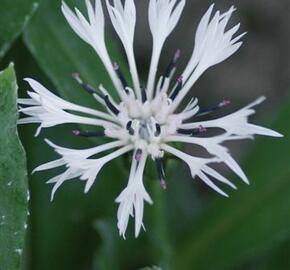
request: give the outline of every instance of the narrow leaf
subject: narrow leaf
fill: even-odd
[[[26,222],[27,222],[28,200],[29,200],[28,191],[25,153],[19,140],[17,132],[17,120],[18,116],[16,103],[17,95],[17,87],[13,64],[11,64],[8,68],[0,73],[0,120],[1,124],[0,137],[0,194],[0,259],[1,269],[13,270],[20,269],[22,251],[23,251],[25,231],[27,227]]]

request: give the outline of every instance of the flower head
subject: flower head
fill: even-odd
[[[152,204],[152,200],[146,190],[143,181],[143,174],[148,156],[155,162],[161,187],[166,189],[166,181],[163,165],[167,152],[184,161],[189,167],[193,178],[198,177],[207,185],[224,196],[228,196],[221,188],[219,184],[225,184],[235,189],[234,185],[211,166],[215,163],[224,163],[244,181],[248,183],[247,177],[223,143],[232,140],[249,139],[256,135],[280,137],[278,132],[249,123],[249,116],[255,113],[254,107],[264,101],[264,96],[244,108],[224,117],[207,121],[198,120],[200,116],[205,116],[225,106],[229,103],[226,99],[213,108],[200,109],[197,98],[193,97],[187,105],[183,106],[184,99],[199,77],[209,68],[227,59],[239,49],[242,44],[241,39],[244,34],[237,34],[240,24],[226,30],[228,22],[235,9],[231,7],[226,13],[213,12],[214,4],[210,7],[201,20],[196,33],[193,52],[186,68],[174,81],[177,62],[180,57],[180,49],[175,53],[163,75],[157,80],[156,76],[160,55],[164,43],[177,24],[185,5],[185,0],[150,0],[148,14],[153,41],[153,50],[146,87],[141,86],[134,55],[134,36],[136,21],[136,8],[133,0],[114,0],[113,4],[106,0],[106,7],[115,30],[123,45],[128,61],[132,81],[132,85],[128,84],[118,64],[111,61],[105,42],[105,21],[101,0],[95,0],[94,6],[90,0],[86,0],[88,19],[77,8],[73,12],[63,1],[62,12],[75,33],[95,50],[106,68],[115,89],[106,90],[101,84],[97,90],[85,83],[77,73],[72,76],[99,103],[104,107],[103,111],[77,105],[66,101],[55,95],[33,79],[26,79],[33,90],[28,92],[29,98],[19,98],[20,112],[29,116],[19,120],[19,124],[40,123],[36,135],[44,128],[69,123],[83,124],[95,127],[95,131],[73,130],[75,136],[92,137],[107,137],[110,142],[89,149],[79,150],[60,147],[47,140],[46,141],[57,153],[60,158],[37,167],[35,172],[65,166],[64,172],[47,181],[54,184],[52,200],[56,190],[66,181],[78,178],[85,182],[85,192],[89,191],[102,167],[112,160],[132,151],[132,163],[127,187],[123,190],[116,200],[119,205],[117,218],[120,235],[124,237],[130,216],[135,217],[135,236],[137,237],[143,227],[144,202]],[[170,143],[180,142],[202,146],[208,153],[208,158],[189,155],[175,148]],[[206,135],[207,131],[212,128],[221,129],[224,133],[214,136]],[[113,99],[110,93],[117,90],[118,99]],[[111,150],[109,154],[103,153]]]

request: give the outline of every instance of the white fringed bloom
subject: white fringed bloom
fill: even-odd
[[[105,66],[119,96],[119,100],[113,100],[108,90],[101,86],[96,90],[84,83],[78,75],[74,75],[77,82],[95,98],[106,110],[101,111],[76,105],[59,98],[33,79],[26,79],[33,90],[28,92],[29,98],[19,99],[20,112],[29,116],[19,120],[19,124],[40,123],[36,136],[41,129],[67,123],[84,124],[98,127],[97,131],[90,132],[74,131],[76,136],[91,137],[104,136],[112,140],[110,142],[90,149],[78,150],[60,147],[47,140],[48,144],[60,155],[59,159],[39,166],[35,171],[41,171],[64,166],[66,171],[47,181],[54,184],[52,198],[62,182],[76,178],[86,182],[85,192],[89,191],[99,172],[108,162],[128,152],[133,152],[132,162],[128,184],[116,200],[119,205],[117,218],[120,235],[124,237],[130,216],[135,217],[135,236],[138,236],[143,225],[144,202],[153,203],[144,186],[143,174],[147,158],[149,155],[155,163],[162,188],[166,188],[165,175],[163,168],[163,162],[166,152],[184,161],[189,167],[193,178],[198,177],[206,184],[223,196],[228,196],[217,184],[225,184],[235,189],[235,185],[210,166],[215,163],[224,163],[244,181],[248,184],[248,179],[238,164],[222,144],[227,141],[251,138],[255,135],[282,137],[278,132],[248,123],[248,117],[255,113],[254,107],[264,101],[264,96],[242,109],[224,117],[207,121],[199,121],[197,117],[206,115],[226,105],[227,101],[220,102],[214,109],[200,110],[197,99],[193,97],[188,105],[182,108],[182,102],[199,77],[209,68],[227,59],[242,46],[241,38],[244,34],[236,35],[239,29],[239,24],[226,31],[227,23],[235,9],[231,8],[225,13],[213,12],[214,4],[210,7],[201,20],[196,33],[194,50],[187,66],[182,74],[172,83],[177,61],[180,56],[179,49],[175,54],[162,77],[155,83],[159,59],[164,43],[177,24],[185,5],[185,0],[150,0],[148,12],[149,24],[153,39],[152,57],[146,88],[141,87],[134,55],[134,36],[136,21],[136,8],[133,0],[125,0],[123,5],[121,0],[114,0],[112,4],[106,0],[106,6],[113,26],[122,43],[126,53],[133,85],[129,87],[117,63],[112,63],[105,44],[105,21],[101,0],[96,0],[93,6],[90,0],[86,0],[88,19],[77,9],[73,11],[63,2],[62,11],[69,24],[78,36],[93,47]],[[203,147],[209,154],[208,159],[189,155],[169,145],[178,142],[193,144]],[[216,136],[200,136],[211,128],[222,129],[224,133]],[[103,154],[109,150],[110,154]],[[95,157],[103,153],[102,157]]]

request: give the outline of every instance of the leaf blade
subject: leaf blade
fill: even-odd
[[[1,267],[12,270],[20,269],[21,261],[21,256],[23,248],[27,218],[28,204],[28,190],[25,153],[23,148],[19,140],[17,130],[17,122],[18,116],[16,103],[17,93],[17,87],[13,64],[11,64],[7,69],[0,73],[0,120],[2,124],[0,135],[0,150],[1,154],[0,159],[0,190],[1,194],[0,199],[0,250],[0,255]]]

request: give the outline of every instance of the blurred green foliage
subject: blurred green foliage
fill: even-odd
[[[152,267],[147,267],[140,270],[163,270],[161,268],[154,266]]]
[[[33,13],[36,9],[39,1],[35,0],[1,0],[0,3],[1,8],[0,25],[0,59],[9,48],[14,40],[20,35],[23,30],[25,25],[29,20]]]
[[[201,214],[193,223],[191,232],[187,235],[185,240],[172,262],[176,269],[190,269],[190,266],[194,265],[199,269],[210,269],[214,260],[215,269],[231,269],[231,267],[237,267],[239,263],[258,255],[268,251],[270,247],[277,245],[281,240],[285,241],[290,236],[290,213],[289,211],[290,199],[289,193],[290,187],[289,177],[290,179],[289,156],[290,142],[289,138],[290,134],[290,130],[287,124],[290,114],[290,108],[288,100],[277,115],[272,127],[280,131],[285,135],[285,139],[273,142],[272,139],[259,139],[244,165],[246,171],[252,183],[250,187],[244,186],[239,188],[239,191],[233,194],[229,200],[213,199],[209,204],[208,209]],[[206,260],[203,258],[211,258],[211,260]]]
[[[192,181],[187,170],[175,161],[170,161],[167,165],[168,188],[166,192],[161,191],[149,163],[146,172],[146,182],[155,205],[145,207],[145,217],[146,233],[136,240],[132,234],[132,228],[128,229],[126,241],[119,237],[116,225],[116,213],[117,207],[114,200],[126,184],[129,158],[116,161],[105,167],[89,194],[84,196],[82,181],[73,181],[66,183],[59,190],[53,203],[49,202],[51,186],[45,186],[45,181],[58,172],[41,173],[29,176],[31,195],[31,215],[25,255],[25,270],[93,270],[134,270],[157,264],[164,270],[188,270],[195,269],[220,270],[235,269],[276,270],[289,269],[289,260],[287,256],[290,238],[290,202],[289,135],[290,100],[285,100],[274,116],[265,118],[268,125],[284,134],[285,139],[259,138],[255,143],[249,143],[252,149],[245,160],[244,168],[252,183],[250,187],[241,184],[238,191],[232,194],[229,199],[222,198],[210,191],[201,188],[197,181]],[[94,107],[95,103],[92,98],[79,87],[70,76],[74,72],[79,72],[84,80],[95,86],[101,83],[110,88],[111,84],[105,71],[92,49],[79,39],[68,26],[60,11],[60,1],[42,0],[37,11],[26,26],[21,36],[9,50],[1,64],[3,68],[12,60],[16,63],[16,68],[20,89],[20,95],[24,96],[27,85],[22,82],[23,77],[30,76],[40,81],[50,89],[71,101]],[[73,125],[43,131],[39,138],[34,138],[35,127],[28,126],[19,128],[28,158],[28,172],[40,164],[56,158],[56,154],[43,143],[43,138],[48,137],[57,144],[77,148],[89,147],[100,143],[100,141],[88,141],[71,136]],[[33,8],[31,3],[26,3],[25,8],[18,4],[16,16],[7,18],[7,10],[0,8],[0,18],[9,24],[9,19],[22,22],[21,26],[11,28],[9,37],[5,38],[4,30],[0,26],[0,40],[6,38],[0,45],[10,43],[24,26],[23,13],[27,17]],[[107,34],[110,51],[114,58],[124,67],[124,60],[115,43],[110,41]],[[71,5],[82,5],[83,1],[72,1],[66,1]],[[0,232],[0,247],[4,244]],[[160,268],[149,268],[144,269],[156,270]],[[4,205],[0,200],[0,208]]]

